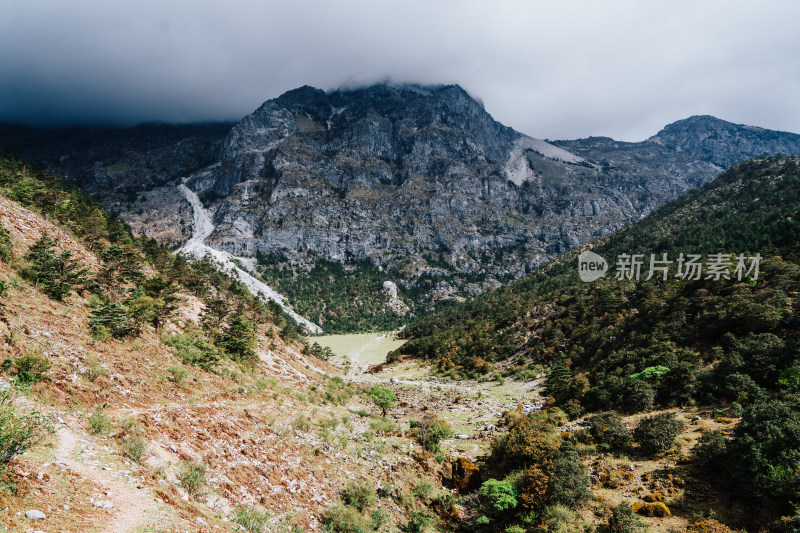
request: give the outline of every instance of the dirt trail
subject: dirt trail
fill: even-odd
[[[147,512],[153,508],[153,502],[142,493],[130,488],[125,482],[115,479],[102,470],[97,470],[72,458],[72,453],[79,444],[78,437],[73,430],[67,427],[62,427],[57,432],[58,442],[55,451],[56,461],[64,464],[70,469],[82,476],[102,486],[104,490],[111,491],[111,496],[103,499],[113,502],[112,512],[113,518],[103,531],[107,533],[125,533],[133,531],[144,522]]]

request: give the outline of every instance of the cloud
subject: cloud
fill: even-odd
[[[667,123],[694,114],[712,114],[727,120],[792,131],[800,131],[800,57],[800,37],[794,26],[800,15],[800,4],[792,2],[671,1],[658,2],[574,0],[563,2],[391,1],[286,2],[136,1],[29,0],[0,6],[0,120],[42,124],[102,123],[125,124],[155,120],[179,122],[241,118],[266,100],[305,83],[326,89],[387,79],[424,83],[458,83],[485,103],[486,109],[502,122],[536,137],[565,138],[603,134],[632,141],[647,138]]]

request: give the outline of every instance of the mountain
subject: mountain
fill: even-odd
[[[530,275],[466,303],[414,321],[401,333],[410,341],[388,356],[392,360],[418,357],[452,378],[509,379],[532,380],[545,368],[544,392],[572,418],[602,411],[597,417],[588,417],[594,442],[613,447],[595,423],[610,418],[657,410],[671,411],[643,419],[649,423],[679,414],[694,425],[711,416],[728,428],[691,428],[692,432],[705,431],[691,453],[678,461],[691,464],[680,476],[701,476],[702,481],[691,487],[692,498],[706,499],[722,495],[734,501],[725,520],[754,531],[773,521],[776,532],[800,521],[795,505],[800,476],[796,467],[800,449],[800,321],[798,315],[800,276],[800,158],[776,156],[736,164],[711,182],[663,206],[649,216],[617,232],[565,254]],[[599,264],[605,259],[609,269],[604,277],[587,283],[579,278],[579,259],[586,251],[596,254],[591,260]],[[643,264],[640,278],[617,277],[623,254],[642,254]],[[699,276],[679,276],[681,255],[698,254],[704,267]],[[658,261],[672,261],[664,280],[661,270],[647,280],[652,253]],[[691,436],[674,445],[672,435],[666,440],[667,455],[679,455]],[[745,269],[737,273],[740,253]]]
[[[408,418],[419,419],[437,399],[402,396],[406,405],[385,419],[362,390],[326,360],[332,353],[302,340],[278,307],[260,304],[238,281],[201,262],[189,263],[152,240],[133,237],[130,229],[83,194],[8,154],[0,153],[0,378],[0,531],[58,530],[63,531],[163,531],[167,532],[320,531],[322,522],[344,513],[345,523],[355,515],[338,502],[349,503],[348,490],[371,499],[363,504],[386,529],[409,523],[420,504],[406,495],[424,479],[431,498],[443,492],[440,481],[450,469],[448,460],[438,462],[408,434]]]
[[[382,85],[326,92],[308,86],[293,90],[265,103],[222,135],[225,125],[184,126],[184,139],[179,127],[147,125],[161,137],[134,128],[114,135],[131,140],[122,150],[83,148],[82,157],[70,155],[75,148],[51,133],[29,133],[20,140],[12,127],[0,141],[40,164],[69,178],[141,232],[178,247],[192,237],[193,208],[177,186],[182,181],[198,196],[213,227],[203,243],[237,257],[259,259],[249,265],[303,314],[330,331],[399,326],[408,310],[418,314],[443,301],[471,297],[522,276],[561,253],[616,230],[716,176],[728,164],[754,155],[800,152],[800,136],[727,123],[712,117],[695,117],[670,125],[646,142],[625,143],[606,138],[546,142],[525,135],[495,121],[480,104],[459,86]],[[340,263],[347,274],[346,282],[331,283]],[[316,294],[301,289],[315,285]]]
[[[666,204],[644,219],[608,236],[559,257],[538,271],[469,302],[412,322],[402,334],[411,340],[394,355],[409,354],[434,361],[442,372],[481,374],[492,371],[525,372],[528,364],[565,361],[582,384],[560,398],[577,414],[585,409],[621,409],[636,403],[636,393],[623,378],[659,365],[667,369],[649,399],[666,406],[727,395],[719,386],[731,373],[746,372],[760,388],[775,389],[781,372],[790,371],[798,353],[797,286],[800,277],[800,169],[797,158],[775,157],[737,164],[710,183]],[[705,269],[699,279],[677,278],[679,254],[700,254],[705,262],[715,253],[730,253],[727,278],[713,279]],[[759,363],[748,368],[745,360],[717,364],[732,352],[743,350],[739,343],[757,337],[781,340],[761,355]],[[578,279],[578,256],[587,249],[605,259],[610,269],[602,279],[588,283]],[[644,254],[640,281],[617,277],[616,267],[622,254]],[[760,269],[745,276],[735,275],[738,253],[749,257],[761,256]],[[652,279],[646,280],[650,256],[672,260],[667,281],[659,270]]]

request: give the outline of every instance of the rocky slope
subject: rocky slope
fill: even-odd
[[[800,152],[800,136],[729,123],[712,117],[692,117],[667,126],[654,137],[636,144],[601,138],[547,142],[526,136],[495,121],[476,100],[458,86],[377,85],[360,89],[325,92],[307,86],[268,101],[222,135],[227,126],[149,126],[113,134],[129,143],[89,140],[79,149],[53,133],[29,133],[21,139],[12,127],[0,132],[0,144],[19,149],[26,156],[66,176],[142,232],[178,246],[190,237],[191,209],[177,187],[181,179],[202,199],[216,226],[205,244],[238,256],[270,255],[294,270],[307,268],[318,258],[350,263],[366,260],[393,269],[401,290],[417,288],[420,274],[443,277],[425,293],[435,299],[478,293],[525,274],[556,255],[641,218],[665,202],[709,181],[730,163],[757,155]],[[115,147],[96,151],[93,145]]]

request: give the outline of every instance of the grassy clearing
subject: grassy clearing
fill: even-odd
[[[352,334],[340,335],[330,335],[313,337],[313,341],[324,347],[329,347],[336,355],[333,362],[344,366],[349,362],[351,366],[350,375],[361,374],[367,367],[384,362],[388,353],[403,345],[405,341],[397,339],[391,331],[383,333]]]

